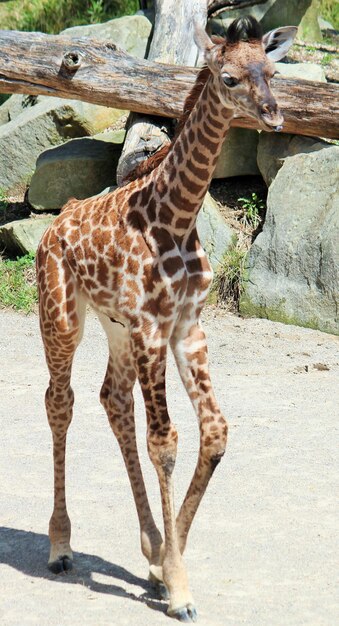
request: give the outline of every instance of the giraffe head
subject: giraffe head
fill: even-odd
[[[278,131],[282,130],[283,119],[270,87],[270,81],[275,72],[274,62],[278,61],[286,55],[293,42],[297,30],[296,26],[287,26],[273,30],[263,36],[259,23],[251,16],[233,21],[228,28],[225,38],[217,37],[210,39],[204,30],[196,25],[195,32],[195,40],[198,47],[204,54],[205,61],[213,76],[220,99],[226,108],[233,109],[240,113],[256,118],[264,130],[273,130]]]

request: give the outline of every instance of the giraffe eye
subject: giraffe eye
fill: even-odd
[[[223,82],[224,82],[226,86],[231,88],[236,86],[239,82],[239,81],[237,78],[233,77],[226,73],[222,75]]]

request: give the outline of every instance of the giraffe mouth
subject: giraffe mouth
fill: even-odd
[[[271,116],[267,114],[261,114],[259,119],[260,125],[263,129],[264,130],[270,132],[281,132],[283,128],[283,126],[284,118],[280,115]]]

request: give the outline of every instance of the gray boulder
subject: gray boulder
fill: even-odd
[[[245,290],[241,299],[240,309],[243,315],[265,317],[274,320],[318,329],[327,332],[339,334],[339,195],[339,146],[332,147],[307,154],[303,153],[286,159],[269,190],[267,215],[263,230],[253,244],[248,257],[248,273]]]
[[[40,154],[36,164],[36,169],[32,178],[28,194],[28,198],[31,205],[38,210],[59,209],[72,197],[83,199],[98,194],[105,188],[115,184],[116,168],[121,151],[125,131],[113,131],[115,132],[101,134],[94,138],[83,138],[75,139],[57,147],[47,150]]]
[[[114,109],[92,105],[74,100],[70,101],[52,97],[53,98],[44,98],[42,102],[28,108],[12,121],[0,127],[0,153],[5,156],[0,162],[0,186],[7,195],[22,195],[33,173],[37,157],[43,150],[62,143],[71,138],[87,136],[97,132],[117,120],[123,113]]]
[[[40,240],[43,234],[54,218],[54,216],[40,216],[21,220],[17,220],[6,224],[0,227],[0,246],[2,251],[6,251],[7,254],[16,255],[26,254],[32,252],[36,252]]]
[[[259,133],[255,130],[239,128],[230,128],[226,136],[213,176],[213,178],[224,178],[236,176],[252,175],[256,175],[260,174],[257,163],[257,148],[259,137]]]
[[[115,44],[131,55],[143,58],[145,55],[152,26],[151,22],[144,15],[135,15],[113,19],[101,24],[97,24],[73,27],[63,30],[62,34],[71,38],[86,37],[102,41],[108,41]]]
[[[73,125],[77,123],[86,129],[86,135],[92,135],[101,132],[108,127],[112,125],[127,113],[122,110],[75,100],[46,96],[25,96],[14,93],[0,108],[0,126],[16,119],[23,113],[38,105],[44,105],[49,107],[52,103],[55,109],[66,105],[72,108],[74,119]]]
[[[197,229],[201,243],[207,254],[213,270],[217,270],[226,252],[233,243],[233,231],[224,220],[214,199],[207,193],[197,219]]]
[[[260,133],[260,137],[258,145],[257,160],[260,172],[269,187],[283,164],[285,159],[292,156],[303,153],[307,154],[332,147],[331,145],[322,140],[298,135],[269,133],[264,131]]]
[[[4,102],[0,107],[0,126],[7,123],[11,121],[23,113],[24,111],[37,103],[38,97],[36,96],[24,95],[18,94],[14,94]]]
[[[319,65],[315,63],[288,63],[276,62],[275,66],[280,75],[285,77],[306,80],[322,82],[327,82],[325,72],[323,68]]]
[[[57,109],[66,105],[72,109],[72,119],[68,126],[69,130],[69,137],[74,137],[94,135],[102,132],[109,127],[115,124],[127,112],[122,110],[89,103],[76,100],[67,100],[60,98],[52,98],[55,104],[55,108]],[[52,99],[47,96],[42,96],[38,98],[38,104],[41,102],[47,103]]]

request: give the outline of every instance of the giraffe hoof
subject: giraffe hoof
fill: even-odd
[[[179,621],[188,623],[191,622],[196,622],[197,620],[197,612],[195,608],[192,604],[188,604],[188,605],[178,609],[175,609],[168,611],[168,615],[178,620]]]
[[[71,559],[66,555],[65,556],[61,556],[56,560],[48,564],[48,569],[55,574],[65,573],[70,571],[73,567],[73,563]]]

